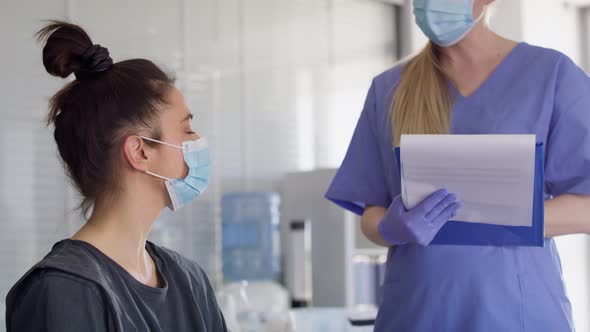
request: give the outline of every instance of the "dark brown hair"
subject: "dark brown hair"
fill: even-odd
[[[175,80],[150,61],[143,59],[135,59],[118,62],[113,64],[106,49],[93,44],[87,33],[78,25],[57,21],[52,21],[37,33],[38,40],[45,43],[43,50],[43,63],[48,73],[54,76],[65,78],[75,73],[76,79],[67,84],[50,99],[48,124],[55,124],[54,137],[61,157],[65,164],[66,171],[83,197],[80,207],[86,216],[98,197],[112,194],[118,190],[116,170],[122,167],[121,147],[125,136],[136,134],[142,129],[148,130],[153,138],[159,139],[159,112],[167,102],[166,97]]]

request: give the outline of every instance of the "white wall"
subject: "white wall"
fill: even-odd
[[[413,14],[412,0],[405,0],[405,3],[402,9],[401,16],[401,29],[403,36],[401,43],[402,58],[404,58],[420,51],[428,41],[428,39],[417,26],[415,22],[415,18]]]
[[[522,16],[523,39],[532,44],[556,49],[567,55],[579,64],[581,51],[580,45],[581,43],[579,15],[579,8],[575,6],[566,4],[566,1],[558,0],[522,0]]]
[[[490,25],[494,31],[503,36],[517,41],[521,41],[523,37],[522,2],[517,0],[496,0],[493,15],[490,21]]]

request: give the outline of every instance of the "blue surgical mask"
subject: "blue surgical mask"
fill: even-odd
[[[164,180],[171,202],[170,210],[176,211],[190,202],[196,199],[205,190],[208,185],[210,176],[210,156],[207,142],[203,137],[197,140],[184,142],[179,146],[142,136],[139,136],[143,139],[159,143],[182,150],[184,160],[189,169],[188,175],[183,179],[175,179],[169,178],[147,171],[146,173]]]
[[[473,18],[474,0],[414,0],[413,3],[416,22],[425,35],[434,43],[442,47],[446,47],[451,46],[461,41],[484,16],[484,11],[477,20]]]

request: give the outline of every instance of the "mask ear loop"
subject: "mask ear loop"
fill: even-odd
[[[148,174],[167,181],[173,180],[172,179],[159,175],[149,171],[146,171],[144,172]]]
[[[137,136],[139,137],[146,140],[161,144],[165,145],[182,150],[183,149],[182,146],[178,146],[173,144],[168,143],[154,139],[143,136]]]
[[[479,24],[483,19],[486,15],[486,12],[487,14],[489,8],[488,5],[485,5],[482,10],[479,16],[474,20],[474,24],[473,25]]]
[[[161,144],[165,145],[182,150],[182,147],[168,143],[143,136],[137,136],[139,137],[146,140]],[[154,173],[149,171],[145,171],[145,173],[164,180],[169,181],[173,179],[169,178],[168,178]]]

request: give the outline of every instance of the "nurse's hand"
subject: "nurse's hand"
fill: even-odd
[[[379,231],[384,239],[394,245],[411,244],[418,244],[426,247],[434,238],[438,232],[448,220],[454,217],[461,206],[461,203],[457,201],[457,195],[448,193],[446,189],[442,189],[433,193],[411,210],[406,210],[402,201],[401,195],[395,198],[378,226]]]

